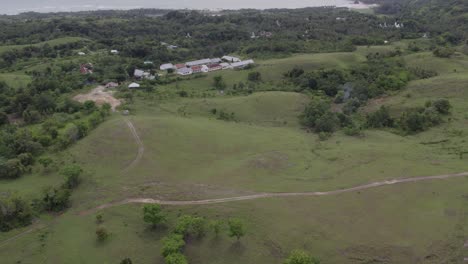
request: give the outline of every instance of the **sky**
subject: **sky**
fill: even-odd
[[[357,7],[349,0],[234,0],[142,0],[0,0],[0,14],[15,14],[28,11],[45,12],[74,11],[112,9],[158,8],[165,9],[182,9],[186,8],[193,9],[228,9],[251,8],[263,9],[270,8],[297,8],[313,6],[352,6]]]

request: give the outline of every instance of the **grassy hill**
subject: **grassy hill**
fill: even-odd
[[[19,49],[30,46],[34,46],[39,47],[48,44],[52,47],[63,44],[72,43],[82,41],[86,41],[86,39],[85,38],[77,37],[62,37],[64,38],[59,38],[51,40],[33,44],[21,45],[8,45],[0,46],[0,54],[4,52],[9,51],[15,49]]]
[[[322,197],[284,197],[206,205],[178,206],[163,206],[169,215],[169,226],[156,230],[150,228],[142,221],[141,206],[136,204],[117,206],[100,211],[111,236],[103,244],[96,241],[96,213],[84,214],[86,210],[113,201],[120,201],[127,198],[149,198],[165,200],[193,200],[230,197],[267,192],[289,192],[338,190],[372,182],[408,177],[425,176],[468,171],[468,162],[457,154],[457,148],[468,148],[467,81],[465,57],[438,59],[427,52],[403,56],[409,65],[426,65],[440,74],[436,77],[411,82],[404,91],[371,101],[363,111],[372,111],[383,105],[388,105],[393,113],[424,104],[428,99],[449,98],[454,107],[452,115],[446,123],[417,135],[403,136],[383,130],[367,130],[362,137],[350,137],[338,132],[325,142],[316,135],[300,128],[297,117],[309,99],[306,95],[292,92],[267,91],[241,96],[222,95],[212,90],[212,76],[222,74],[228,85],[246,80],[249,71],[226,71],[210,74],[204,78],[185,80],[160,87],[154,93],[186,91],[190,94],[211,93],[205,98],[187,98],[173,97],[163,100],[135,98],[131,117],[114,116],[69,150],[56,154],[57,163],[74,162],[81,165],[85,171],[82,184],[72,195],[72,207],[62,215],[45,215],[34,227],[40,227],[11,240],[31,227],[0,234],[0,254],[6,263],[117,263],[125,257],[131,257],[134,263],[164,263],[160,256],[161,238],[171,231],[177,218],[183,214],[192,214],[225,221],[234,216],[246,221],[247,234],[238,243],[224,232],[217,238],[210,231],[204,239],[191,239],[185,248],[185,254],[192,264],[280,263],[291,250],[301,248],[320,258],[325,263],[459,263],[468,253],[463,246],[468,232],[466,193],[468,181],[464,178],[401,184]],[[352,53],[298,55],[290,58],[261,61],[254,70],[262,73],[265,88],[272,88],[271,80],[279,80],[283,72],[297,65],[309,69],[325,67],[352,67],[354,63],[364,60],[369,51],[395,49],[391,45],[384,47],[362,47]],[[15,192],[32,197],[41,189],[60,180],[60,176],[37,167],[32,173],[17,180],[0,183],[0,192]],[[124,119],[132,120],[143,145],[139,146]],[[212,110],[233,113],[234,119],[230,121],[219,120]],[[143,147],[143,157],[135,161],[137,151]]]

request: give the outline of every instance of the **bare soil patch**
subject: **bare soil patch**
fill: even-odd
[[[111,105],[112,111],[116,111],[115,110],[117,106],[121,105],[121,101],[117,99],[113,96],[113,91],[110,91],[103,86],[98,86],[88,93],[86,94],[82,94],[76,95],[73,99],[77,101],[82,103],[89,100],[94,102],[98,105],[100,106],[106,103],[108,103]]]

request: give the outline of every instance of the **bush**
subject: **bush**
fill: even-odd
[[[163,224],[165,223],[167,218],[165,213],[162,211],[162,207],[160,205],[156,204],[148,204],[143,207],[143,220],[147,223],[151,224],[154,228],[158,225]]]
[[[3,160],[0,156],[0,179],[12,179],[20,177],[25,170],[25,168],[21,162],[21,160],[16,158],[7,160]]]
[[[372,113],[367,115],[367,126],[372,128],[393,127],[394,123],[394,120],[392,119],[388,110],[385,106],[381,106],[380,109],[375,112]]]
[[[109,234],[107,230],[103,227],[99,227],[96,231],[97,240],[101,242],[104,241],[108,238]]]
[[[317,259],[312,257],[308,254],[305,252],[301,250],[295,250],[291,252],[289,256],[284,262],[284,264],[320,264],[320,261]]]
[[[204,236],[206,232],[206,222],[205,218],[186,215],[181,217],[180,217],[174,231],[175,233],[183,235],[184,237],[191,236],[195,237],[200,238]]]
[[[186,258],[183,254],[179,253],[173,253],[175,254],[171,254],[166,257],[165,258],[165,263],[168,264],[188,264],[188,262]]]
[[[257,82],[261,81],[262,77],[261,79],[261,73],[259,72],[250,72],[248,75],[248,80],[253,82]]]
[[[315,128],[316,132],[321,132],[332,133],[336,131],[339,127],[340,121],[335,113],[329,112],[326,113],[316,120]]]
[[[185,246],[185,241],[183,240],[183,236],[179,234],[171,234],[163,239],[162,242],[162,255],[165,257],[169,256],[169,255],[181,253],[182,248]]]
[[[12,196],[4,198],[0,198],[0,231],[5,232],[15,228],[23,227],[31,224],[33,216],[33,212],[29,203],[20,197],[16,196]]]
[[[447,58],[451,56],[455,53],[455,50],[451,48],[439,47],[440,48],[436,48],[433,52],[433,54],[437,57],[443,58]]]
[[[51,188],[46,189],[44,192],[41,202],[43,209],[47,211],[51,211],[58,212],[68,208],[69,204],[69,200],[71,193],[69,189],[65,188]]]
[[[63,168],[60,173],[67,178],[64,184],[64,187],[69,189],[73,189],[77,187],[81,181],[80,176],[82,172],[82,170],[80,166],[76,165],[68,165]]]
[[[444,99],[438,99],[432,103],[432,106],[435,108],[438,113],[445,115],[449,114],[452,107],[449,101],[450,100]]]

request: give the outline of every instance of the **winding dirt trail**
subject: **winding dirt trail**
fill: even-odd
[[[129,170],[135,166],[141,159],[143,156],[145,149],[144,145],[139,135],[138,134],[136,129],[132,122],[128,119],[125,119],[125,121],[131,132],[138,146],[138,150],[137,155],[133,161],[123,170],[125,172]]]
[[[204,205],[239,201],[252,200],[256,199],[277,197],[320,196],[328,196],[357,191],[380,187],[382,186],[416,182],[434,180],[439,180],[453,178],[468,177],[468,172],[464,172],[462,173],[431,176],[396,179],[371,183],[354,187],[343,189],[324,192],[301,192],[279,193],[259,193],[251,195],[223,198],[199,200],[174,201],[166,200],[160,200],[148,198],[130,198],[119,201],[112,202],[104,204],[92,209],[80,212],[79,215],[86,215],[108,208],[116,206],[135,203],[169,205]]]

